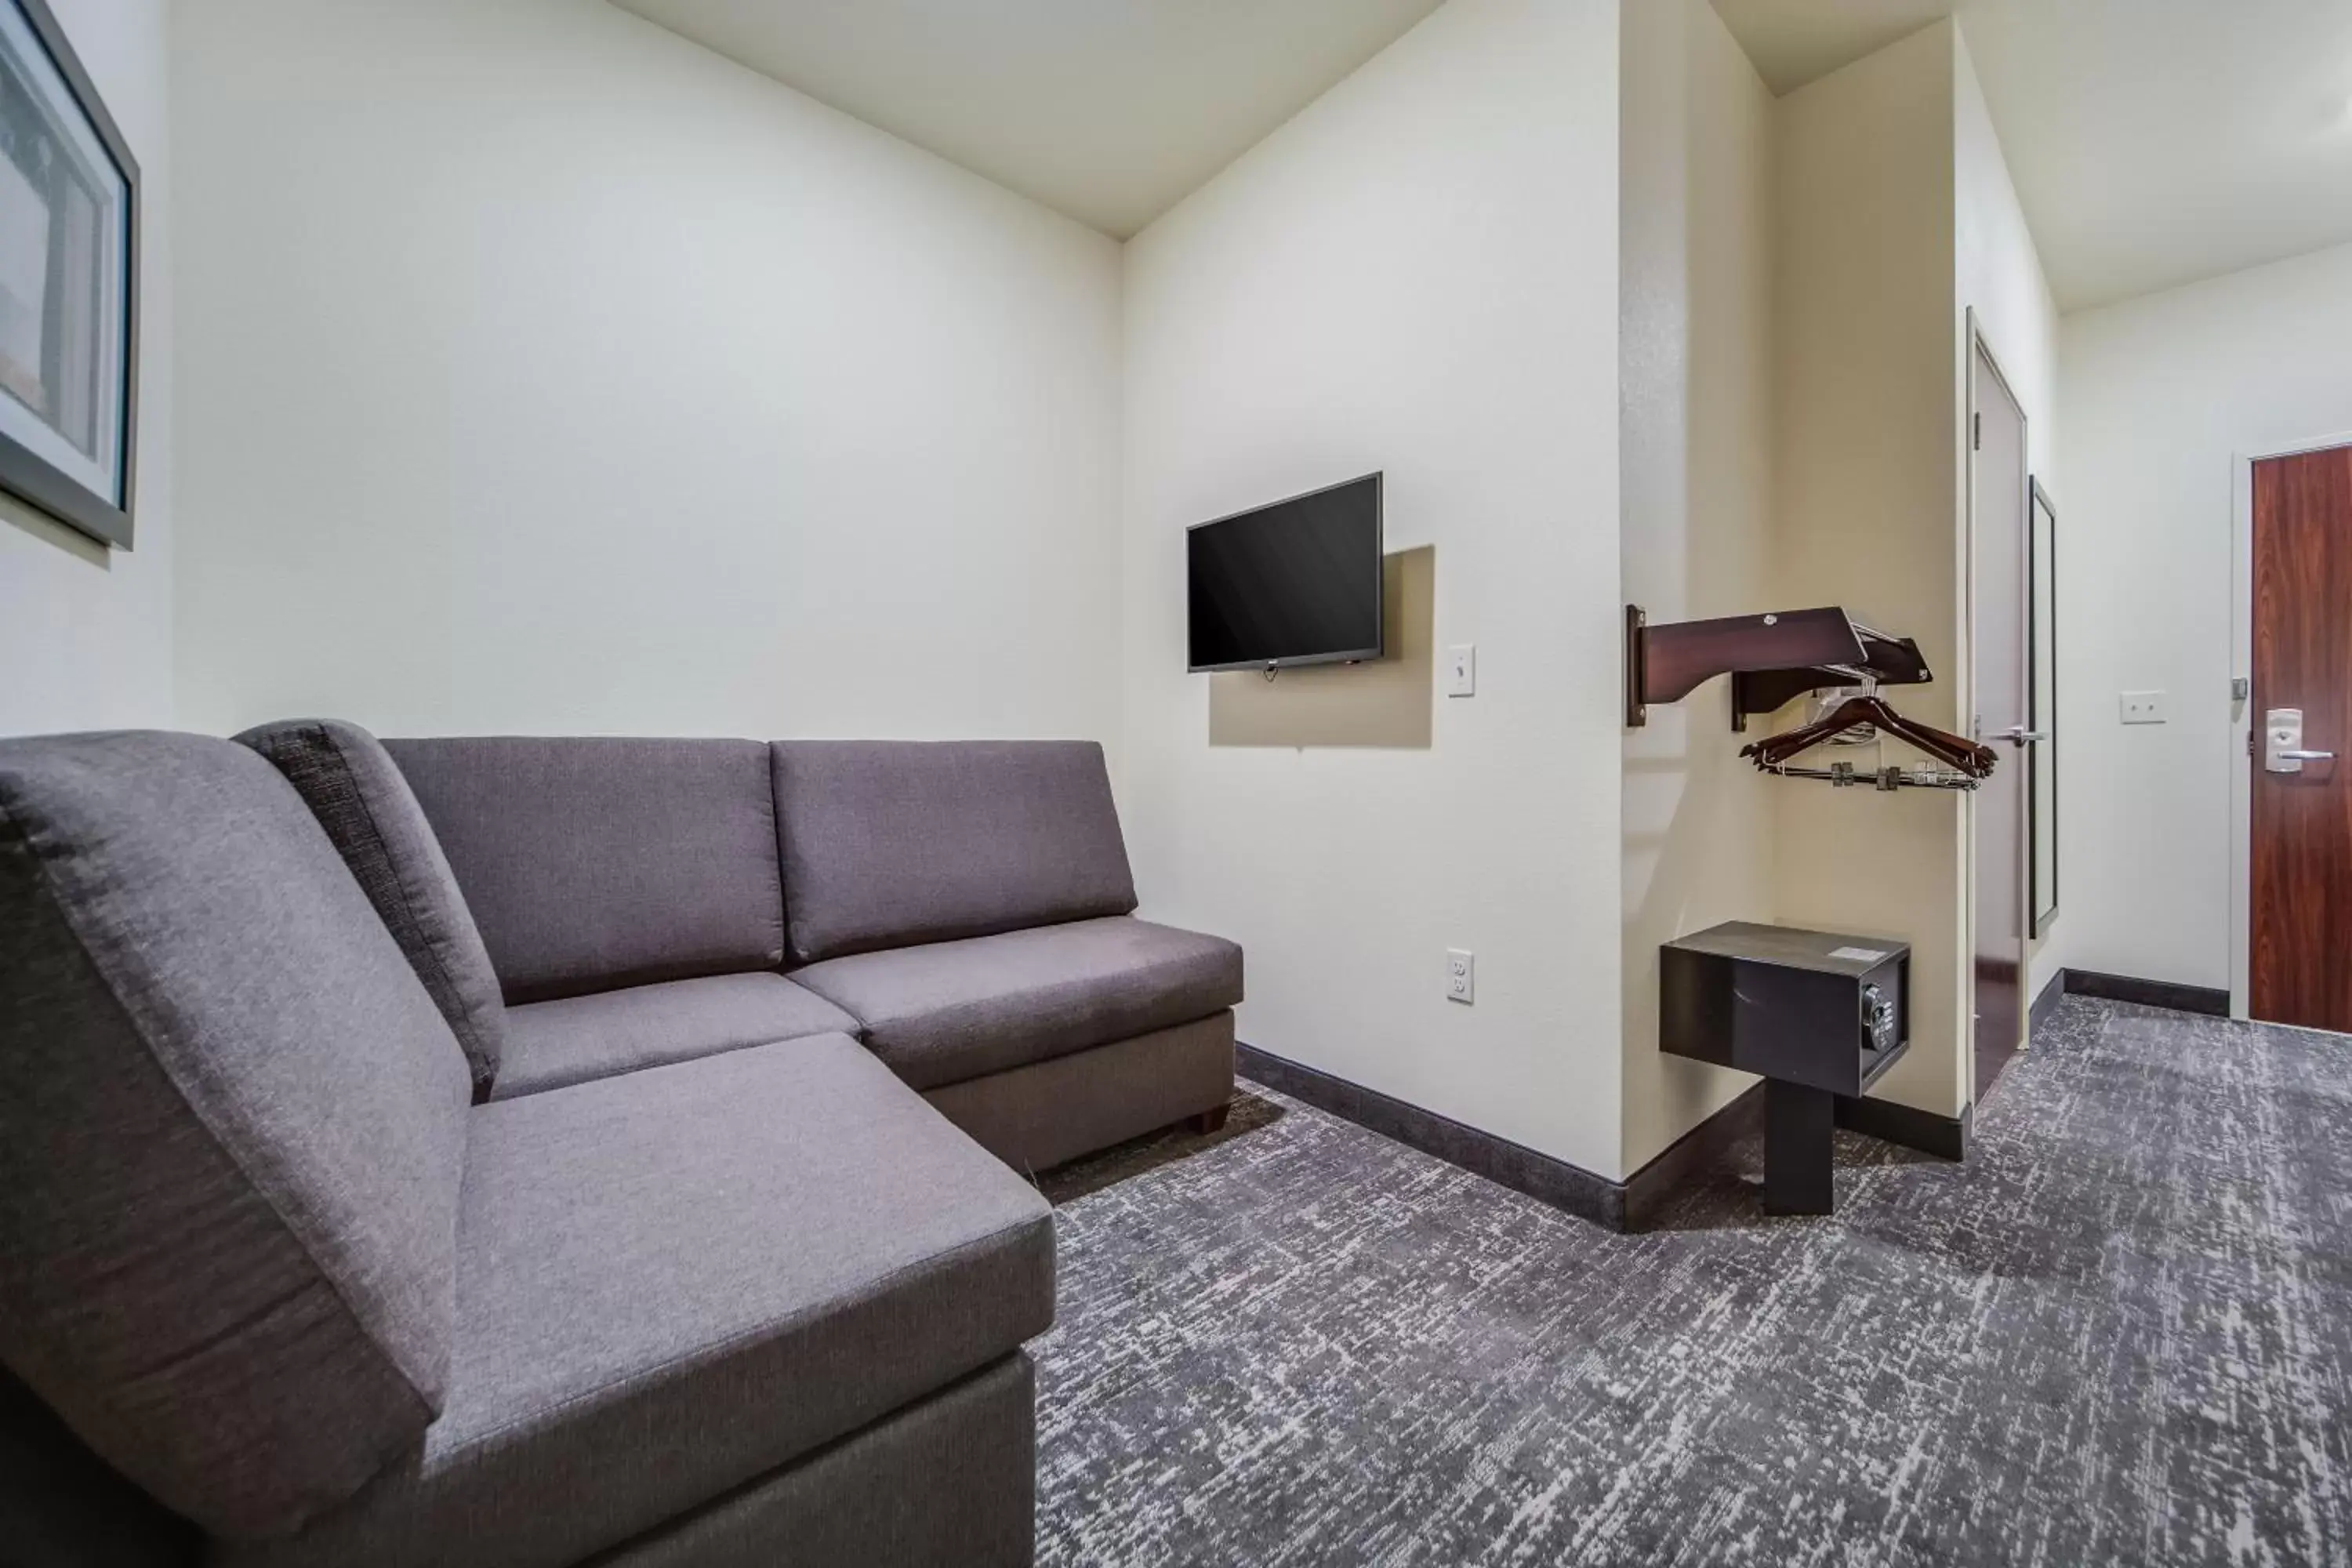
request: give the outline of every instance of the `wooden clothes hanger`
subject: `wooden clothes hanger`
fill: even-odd
[[[1755,757],[1759,768],[1774,767],[1861,724],[1873,724],[1973,779],[1990,776],[1998,760],[1990,749],[1906,718],[1875,695],[1850,698],[1827,718],[1782,735],[1774,736],[1743,748],[1742,754]]]
[[[1990,777],[1999,759],[1990,749],[1906,718],[1875,694],[1850,698],[1825,719],[1788,732],[1744,746],[1740,755],[1752,757],[1760,770],[1780,766],[1795,756],[1862,724],[1872,724],[1971,778]]]
[[[1777,765],[1858,725],[1870,724],[1892,733],[1951,767],[1979,777],[1986,776],[1994,759],[1990,750],[1908,719],[1874,694],[1851,698],[1825,719],[1782,735],[1772,737],[1743,749],[1743,754],[1755,754],[1760,766]]]

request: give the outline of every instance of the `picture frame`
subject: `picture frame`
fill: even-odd
[[[140,307],[140,174],[136,161],[46,0],[0,0],[0,490],[110,546],[129,551],[134,543]]]

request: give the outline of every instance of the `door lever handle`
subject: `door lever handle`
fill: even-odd
[[[2031,731],[2023,725],[2017,725],[1997,732],[1990,738],[2006,742],[2020,748],[2031,743],[2049,740],[2049,731]]]
[[[2305,731],[2303,710],[2275,709],[2266,713],[2264,727],[2263,764],[2266,771],[2275,773],[2300,774],[2305,763],[2335,761],[2334,752],[2303,749],[2302,745]]]

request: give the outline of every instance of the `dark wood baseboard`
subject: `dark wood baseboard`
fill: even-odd
[[[1892,1101],[1872,1098],[1840,1096],[1836,1104],[1835,1125],[1942,1159],[1959,1161],[1965,1158],[1972,1120],[1969,1109],[1956,1117],[1937,1115]]]
[[[2226,1018],[2230,1013],[2230,993],[2226,990],[2117,975],[2071,968],[2064,971],[2065,991],[2069,994]]]
[[[1624,1229],[1646,1230],[1658,1213],[1694,1175],[1717,1164],[1731,1147],[1746,1138],[1761,1135],[1764,1125],[1765,1084],[1759,1080],[1635,1172],[1625,1181]]]
[[[2032,1003],[2029,1016],[2029,1037],[2045,1025],[2066,994],[2067,971],[2062,968],[2054,973]]]
[[[1236,1043],[1236,1070],[1240,1076],[1612,1231],[1638,1230],[1648,1225],[1689,1176],[1717,1162],[1732,1145],[1763,1129],[1764,1096],[1760,1082],[1738,1097],[1622,1183],[1418,1106],[1243,1043]],[[1942,1117],[1882,1100],[1840,1097],[1836,1109],[1836,1125],[1940,1158],[1964,1159],[1971,1116]]]
[[[1236,1070],[1243,1077],[1612,1231],[1625,1228],[1626,1186],[1538,1151],[1304,1065],[1237,1042]]]
[[[1236,1044],[1236,1070],[1241,1076],[1608,1229],[1621,1232],[1645,1227],[1690,1176],[1712,1164],[1741,1139],[1762,1131],[1764,1087],[1757,1083],[1688,1132],[1623,1182],[1616,1182],[1496,1135],[1245,1044]]]

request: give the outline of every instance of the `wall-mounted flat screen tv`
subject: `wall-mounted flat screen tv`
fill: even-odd
[[[1193,672],[1371,660],[1383,655],[1382,475],[1375,474],[1195,527],[1188,531],[1189,664]]]

